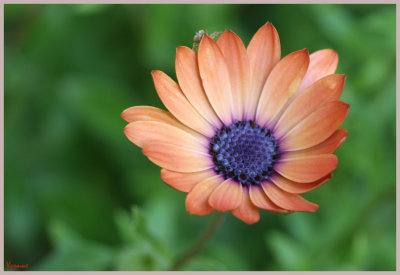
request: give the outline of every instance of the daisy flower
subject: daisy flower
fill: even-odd
[[[161,71],[151,71],[156,91],[168,111],[148,106],[137,106],[126,109],[121,115],[129,124],[125,127],[124,132],[130,141],[140,147],[149,160],[161,167],[161,179],[177,190],[188,193],[186,197],[186,209],[190,214],[207,215],[214,211],[230,211],[233,215],[247,223],[257,222],[260,218],[258,209],[285,215],[294,211],[314,212],[319,206],[298,195],[314,189],[328,181],[332,176],[332,171],[337,167],[338,159],[333,153],[345,140],[348,131],[339,128],[347,114],[350,105],[338,100],[344,87],[345,75],[334,74],[338,61],[337,53],[329,48],[309,54],[307,48],[289,54],[281,59],[281,51],[278,33],[271,23],[267,23],[254,34],[247,48],[236,34],[227,29],[216,41],[206,35],[202,37],[197,53],[188,47],[178,46],[176,53],[175,66],[177,82]]]

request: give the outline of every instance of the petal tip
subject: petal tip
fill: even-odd
[[[230,29],[226,29],[221,36],[224,34],[230,34],[228,35],[236,34]]]
[[[163,73],[159,70],[152,70],[151,73],[151,77],[152,75],[153,80],[159,76],[161,74],[159,73]]]
[[[329,49],[325,49],[325,51],[332,55],[332,56],[336,58],[337,56],[338,58],[338,54],[335,50],[328,48]]]
[[[127,125],[123,128],[123,132],[128,139],[133,143],[139,146],[140,147],[142,147],[137,144],[137,143],[132,134],[132,123],[131,123]]]
[[[332,154],[331,154],[333,162],[333,169],[336,169],[338,165],[338,157],[336,155]]]
[[[127,135],[128,129],[129,124],[127,125],[123,128],[123,132]]]
[[[176,48],[176,52],[177,54],[181,52],[188,51],[188,50],[191,51],[191,49],[185,46],[177,46]]]
[[[306,212],[317,212],[319,209],[319,205],[314,203],[312,203],[312,205],[308,211]]]
[[[312,54],[315,54],[315,56],[322,56],[329,57],[331,61],[333,61],[335,64],[338,60],[338,54],[335,50],[328,48],[324,49],[322,49],[315,52]]]
[[[309,50],[306,48],[303,49],[290,53],[286,56],[283,58],[289,58],[287,57],[291,56],[295,58],[304,59],[304,62],[307,62],[307,68],[310,61],[310,60]]]
[[[128,113],[130,108],[129,108],[125,109],[125,110],[121,112],[120,117],[126,121],[129,122]]]
[[[193,208],[192,210],[192,207],[187,205],[186,206],[186,212],[191,215],[205,216],[213,212],[213,209],[199,209]]]
[[[185,46],[178,46],[177,48],[176,46],[175,64],[177,66],[181,66],[184,59],[191,55],[193,53],[195,54],[192,49],[189,48]],[[176,71],[178,70],[176,66]]]
[[[199,46],[200,48],[200,45],[204,44],[208,43],[206,44],[210,43],[215,42],[208,34],[204,34],[200,42]]]
[[[338,104],[341,104],[346,112],[347,113],[350,107],[350,104],[342,101],[338,101]]]
[[[255,223],[259,222],[260,218],[260,215],[258,215],[254,217],[241,218],[237,217],[239,219],[246,223],[246,224],[251,225]]]
[[[268,21],[260,28],[271,29],[275,29],[274,25],[269,21]]]
[[[163,179],[164,183],[166,181],[167,173],[169,172],[166,172],[166,169],[161,169],[160,172],[160,177],[162,181]]]
[[[342,89],[343,89],[346,81],[347,76],[344,74],[339,74],[339,81],[341,88]]]

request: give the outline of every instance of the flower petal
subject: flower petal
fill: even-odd
[[[181,129],[187,132],[196,137],[200,137],[203,136],[199,133],[186,126],[180,122],[169,112],[155,107],[149,106],[135,106],[129,108],[125,110],[121,113],[121,117],[128,122],[143,121],[156,121],[165,123]]]
[[[299,122],[314,111],[319,106],[330,101],[338,100],[344,88],[345,75],[337,75],[333,74],[325,77],[319,80],[302,92],[287,108],[277,123],[274,130],[274,135],[276,138],[280,138],[296,125]]]
[[[347,114],[350,105],[340,101],[333,101],[324,104],[319,108],[304,119],[285,135],[280,141],[280,146],[283,151],[289,151],[305,149],[311,147],[320,143],[332,135],[343,122]]]
[[[159,142],[152,142],[143,146],[142,152],[154,163],[163,168],[174,171],[181,172],[196,172],[205,170],[210,168],[214,166],[212,159],[208,156],[207,152],[201,152],[188,149],[177,145]]]
[[[276,171],[283,176],[291,180],[298,182],[304,183],[311,182],[315,181],[328,174],[337,167],[338,160],[336,155],[330,154],[323,154],[319,155],[314,155],[295,158],[286,159],[282,158],[279,162],[275,164],[274,169]]]
[[[282,214],[288,214],[287,210],[283,209],[275,204],[268,198],[263,189],[259,186],[254,185],[250,185],[249,190],[249,195],[252,203],[259,208],[273,213]]]
[[[227,179],[213,191],[209,199],[209,204],[215,209],[222,211],[227,211],[232,210],[240,206],[242,199],[242,195],[243,191],[242,184],[238,183],[231,179]]]
[[[319,207],[318,205],[308,201],[299,195],[286,192],[282,190],[273,183],[268,181],[261,184],[263,188],[268,197],[276,204],[281,207],[292,211],[296,211],[313,212],[317,211]]]
[[[180,121],[184,124],[191,128],[208,137],[212,137],[215,133],[215,132],[211,124],[209,123],[196,111],[183,94],[178,85],[171,78],[161,71],[152,71],[153,80],[155,85],[156,90],[161,100],[168,110]]]
[[[249,92],[244,101],[245,109],[244,108],[245,115],[245,119],[250,120],[254,119],[260,95],[268,76],[273,68],[280,59],[281,53],[281,48],[278,33],[272,24],[268,22],[258,30],[252,38],[247,49],[250,67],[251,80],[251,84]]]
[[[227,30],[221,35],[217,41],[217,43],[225,59],[230,77],[233,102],[233,108],[232,115],[235,120],[242,120],[243,118],[244,105],[243,103],[246,97],[248,97],[248,93],[250,82],[249,61],[246,49],[241,39],[236,34],[229,30]]]
[[[332,74],[336,71],[337,66],[338,62],[338,55],[334,50],[330,49],[325,49],[314,52],[310,56],[310,63],[306,74],[299,88],[296,92],[296,94],[300,93],[306,88],[319,79],[327,75]]]
[[[337,148],[341,146],[345,140],[348,134],[347,130],[343,128],[342,129],[336,130],[333,135],[332,135],[327,139],[323,142],[315,146],[302,150],[285,152],[284,154],[285,158],[293,158],[311,155],[328,154],[335,152]]]
[[[178,127],[178,125],[183,125],[169,112],[155,107],[149,106],[135,106],[126,109],[121,113],[121,117],[128,122],[141,121],[157,121],[166,123]]]
[[[307,49],[294,52],[288,55],[278,62],[271,72],[262,90],[257,109],[256,115],[256,119],[259,124],[263,126],[271,122],[299,86],[307,70],[309,62],[309,57]]]
[[[196,53],[191,49],[187,47],[181,46],[177,48],[175,64],[176,73],[179,84],[183,92],[189,101],[198,112],[208,121],[216,127],[219,128],[223,125],[222,124],[210,104],[203,88],[202,83],[199,72],[197,57]]]
[[[188,194],[185,201],[186,205],[187,212],[198,215],[207,215],[211,213],[214,209],[208,202],[210,195],[216,187],[220,185],[223,180],[219,174],[210,178],[208,178],[200,182],[196,185],[193,188]]]
[[[198,60],[200,73],[205,91],[209,100],[215,111],[225,125],[229,125],[233,122],[232,116],[233,104],[232,93],[229,74],[223,55],[215,41],[207,35],[204,35],[199,45],[198,52]]]
[[[326,176],[313,182],[307,183],[300,183],[289,180],[284,177],[283,177],[278,174],[276,174],[271,177],[271,181],[277,186],[283,190],[289,193],[299,194],[308,192],[320,186],[326,182],[332,177],[332,173],[331,173]]]
[[[249,224],[252,224],[259,221],[260,219],[260,215],[257,207],[254,206],[251,201],[249,196],[249,192],[248,188],[244,188],[243,193],[242,201],[239,207],[231,211],[233,215],[240,219],[241,220]]]
[[[171,125],[155,121],[137,121],[129,124],[124,128],[124,132],[130,141],[137,145],[137,146],[142,147],[146,144],[151,142],[158,141],[166,143],[174,144],[178,146],[182,146],[188,148],[198,151],[205,151],[209,144],[209,141],[203,135],[201,139]]]
[[[169,185],[174,188],[182,192],[188,192],[198,183],[208,178],[215,176],[215,174],[212,169],[197,172],[189,173],[183,173],[172,171],[165,169],[161,169],[161,179]]]

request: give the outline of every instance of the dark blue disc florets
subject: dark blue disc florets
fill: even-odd
[[[211,139],[210,146],[210,153],[215,164],[214,171],[224,176],[225,179],[232,178],[236,181],[244,185],[254,184],[258,185],[263,181],[268,179],[273,171],[273,165],[280,157],[279,147],[277,142],[269,129],[262,128],[252,121],[240,121],[224,127],[217,132],[215,136]]]

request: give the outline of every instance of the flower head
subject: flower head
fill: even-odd
[[[260,219],[258,208],[275,213],[284,214],[296,211],[312,212],[318,210],[318,205],[308,201],[299,195],[314,189],[330,179],[339,159],[333,153],[345,140],[348,131],[339,128],[346,116],[350,105],[338,100],[344,87],[345,75],[334,74],[338,61],[337,53],[329,49],[317,51],[310,55],[306,49],[291,53],[280,59],[280,42],[276,29],[268,22],[258,30],[251,40],[247,48],[236,34],[227,30],[215,41],[205,34],[202,38],[197,53],[186,47],[177,47],[175,66],[178,84],[161,71],[153,71],[152,75],[157,93],[168,111],[148,106],[135,106],[127,109],[120,115],[129,123],[124,130],[127,137],[142,149],[144,154],[154,163],[162,167],[161,179],[178,191],[187,192],[186,207],[189,214],[206,215],[215,210],[230,211],[238,218],[252,224]]]

